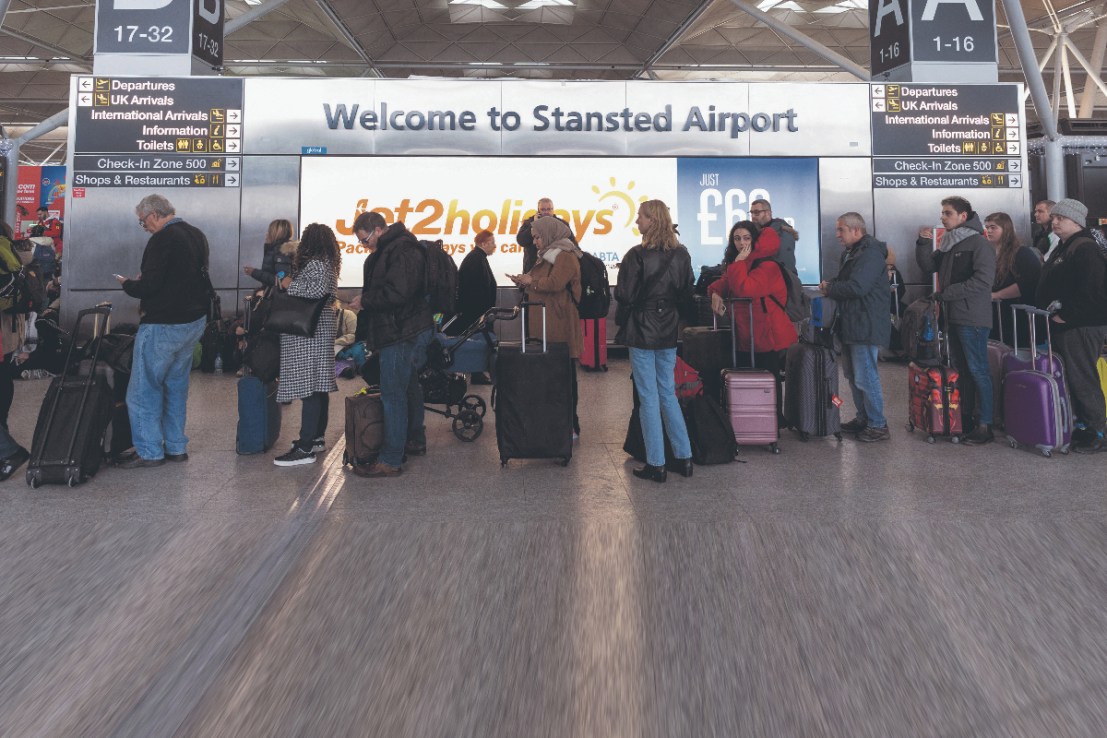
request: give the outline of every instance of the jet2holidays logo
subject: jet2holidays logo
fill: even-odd
[[[694,268],[722,263],[729,231],[734,223],[751,219],[749,212],[754,201],[763,199],[770,202],[774,218],[784,219],[801,234],[796,246],[797,269],[806,284],[816,282],[819,271],[818,224],[819,200],[817,160],[812,158],[750,159],[728,158],[690,158],[678,160],[679,211],[682,218],[681,227],[682,241],[689,249]]]

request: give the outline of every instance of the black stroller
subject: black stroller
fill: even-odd
[[[419,377],[426,410],[452,419],[452,430],[456,437],[465,442],[472,442],[482,434],[487,405],[482,397],[467,393],[468,385],[466,374],[493,371],[493,356],[497,346],[497,338],[491,327],[496,317],[512,317],[513,309],[492,308],[486,312],[473,324],[457,336],[448,336],[440,330],[435,332],[434,339],[428,349],[428,360]]]

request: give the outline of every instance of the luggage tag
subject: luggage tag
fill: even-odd
[[[844,402],[837,394],[833,394],[831,398],[831,402],[836,408],[840,409],[844,403]]]

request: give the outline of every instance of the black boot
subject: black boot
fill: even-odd
[[[676,459],[677,469],[682,477],[689,478],[693,476],[693,458],[688,458],[686,459]]]
[[[633,470],[633,473],[636,477],[661,483],[665,483],[667,475],[666,470],[663,466],[652,466],[647,464],[643,468]]]

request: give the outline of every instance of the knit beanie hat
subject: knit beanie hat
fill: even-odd
[[[1088,208],[1082,203],[1074,199],[1066,198],[1057,202],[1051,209],[1051,215],[1056,215],[1068,218],[1083,227],[1086,226],[1086,221],[1088,212]]]

